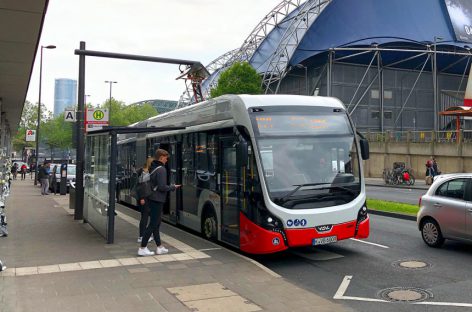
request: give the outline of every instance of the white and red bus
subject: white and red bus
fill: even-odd
[[[179,127],[183,129],[154,133],[119,136],[118,173],[120,180],[119,200],[128,204],[137,205],[130,191],[136,182],[135,169],[143,165],[147,156],[152,156],[157,147],[169,150],[170,156],[167,166],[169,183],[182,184],[182,188],[170,194],[164,210],[164,217],[169,223],[179,224],[199,232],[206,238],[225,242],[248,253],[259,254],[279,252],[291,247],[321,245],[351,238],[367,238],[369,234],[369,217],[367,213],[365,187],[361,159],[367,159],[369,152],[367,140],[359,137],[342,103],[335,98],[282,95],[230,95],[216,98],[154,117],[133,126],[140,127]]]

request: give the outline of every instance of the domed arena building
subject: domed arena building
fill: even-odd
[[[270,94],[289,94],[333,96],[343,101],[358,129],[364,132],[443,130],[450,126],[452,117],[441,117],[438,113],[449,107],[463,105],[472,54],[468,45],[472,45],[472,2],[465,0],[392,0],[388,1],[368,0],[310,0],[305,1],[283,1],[264,17],[240,47],[221,56],[206,67],[211,75],[202,83],[203,94],[208,96],[209,90],[216,85],[220,73],[236,61],[247,61],[262,75],[264,92]],[[179,107],[192,103],[192,93],[186,90],[180,100]]]

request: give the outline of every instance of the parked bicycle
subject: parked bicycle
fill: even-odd
[[[385,168],[382,174],[384,182],[389,185],[414,185],[415,181],[415,177],[414,176],[411,168],[406,168],[405,163],[399,162],[395,162],[393,165],[393,169]]]

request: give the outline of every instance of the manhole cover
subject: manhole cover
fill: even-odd
[[[404,269],[423,269],[431,267],[431,265],[430,264],[420,260],[401,260],[393,263],[393,266]]]
[[[426,300],[433,297],[433,294],[428,291],[419,288],[409,287],[396,287],[392,288],[385,289],[379,292],[379,296],[383,299],[388,301],[397,302],[417,302]]]

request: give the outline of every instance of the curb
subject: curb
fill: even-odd
[[[382,184],[379,184],[365,183],[366,186],[373,186],[380,187],[391,188],[406,189],[410,189],[423,190],[427,191],[429,188],[430,187],[406,186],[394,186]]]
[[[368,209],[368,213],[370,214],[383,216],[401,219],[406,220],[415,221],[417,220],[416,216],[414,216],[402,214],[390,212],[381,211]]]

